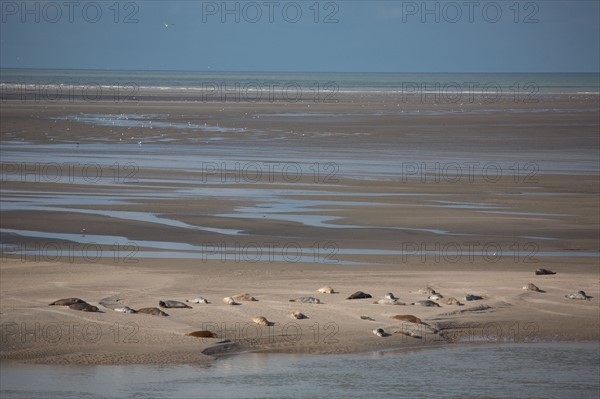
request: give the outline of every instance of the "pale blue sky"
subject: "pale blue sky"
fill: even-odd
[[[1,0],[0,66],[36,68],[259,71],[438,72],[600,72],[600,2],[596,0],[548,1],[410,1],[236,1],[227,2],[228,14],[222,7],[223,1],[121,1],[117,11],[113,1],[79,1],[71,9],[62,1],[23,2]],[[128,15],[131,23],[123,23]]]

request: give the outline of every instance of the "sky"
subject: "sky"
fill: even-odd
[[[286,1],[270,0],[248,1],[65,1],[1,1],[0,34],[0,68],[112,69],[139,70],[351,72],[600,72],[600,4],[599,0],[539,1],[498,0],[494,1],[376,1],[366,0],[344,1]]]

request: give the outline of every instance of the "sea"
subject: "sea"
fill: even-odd
[[[600,395],[600,343],[528,343],[446,347],[434,349],[345,355],[313,355],[246,353],[220,358],[209,364],[150,366],[133,365],[121,366],[70,366],[0,363],[0,396],[6,399],[45,398],[50,399],[91,398],[205,398],[209,399],[232,398],[314,399],[319,398],[427,398],[546,399],[550,398],[579,399],[597,399]]]
[[[97,87],[101,88],[132,87],[136,89],[171,90],[184,92],[209,91],[224,87],[228,90],[240,89],[252,92],[287,91],[291,97],[297,89],[331,91],[343,93],[353,93],[402,92],[413,93],[446,91],[450,99],[458,93],[487,93],[491,96],[501,93],[548,94],[600,94],[600,74],[596,73],[337,73],[273,72],[162,71],[90,70],[29,69],[0,69],[0,84],[4,91],[11,90],[22,85],[45,86],[51,91],[55,85]]]

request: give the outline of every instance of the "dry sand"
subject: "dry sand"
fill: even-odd
[[[577,268],[551,263],[546,265],[559,273],[551,276],[535,276],[531,267],[522,270],[506,265],[475,264],[470,270],[452,271],[442,267],[419,268],[338,266],[334,268],[302,264],[237,265],[219,264],[200,264],[190,261],[150,261],[138,266],[79,263],[23,263],[18,260],[2,261],[2,357],[43,363],[171,363],[200,361],[209,355],[240,350],[253,350],[319,353],[338,353],[409,348],[460,342],[514,342],[599,340],[597,263],[588,262]],[[211,304],[191,304],[193,309],[163,309],[171,316],[163,317],[140,314],[121,314],[97,304],[100,299],[110,296],[121,298],[123,304],[135,308],[158,306],[158,301],[168,299],[183,301],[200,295],[208,299]],[[428,286],[448,297],[454,296],[463,302],[464,306],[443,305],[433,308],[407,304],[428,297],[418,291]],[[79,297],[100,308],[105,313],[85,313],[47,304],[62,297]],[[245,292],[257,297],[258,302],[243,302],[238,306],[227,306],[220,301],[223,297]],[[395,314],[413,314],[442,333],[434,334],[429,328],[390,319]],[[421,338],[410,338],[398,334],[385,338],[377,338],[371,331],[379,327],[390,333],[399,330],[415,332]],[[372,303],[391,291],[408,305],[381,305]],[[563,296],[582,288],[593,297],[590,301],[569,300]],[[187,337],[183,334],[198,330],[210,330],[217,333],[217,339]],[[288,301],[303,296],[316,296],[323,304],[307,304]],[[373,299],[347,300],[347,296],[358,290],[370,293]],[[251,321],[260,314],[275,324],[269,327],[259,327]],[[319,294],[316,289],[325,284],[331,284],[339,294]],[[520,288],[529,282],[536,284],[544,293],[528,292]],[[468,293],[484,296],[484,300],[466,302],[463,297]],[[289,315],[293,311],[302,311],[308,319],[296,320]],[[468,311],[481,305],[488,305],[489,309],[482,311]],[[360,316],[368,316],[376,321],[362,320]],[[232,343],[219,343],[229,339]]]
[[[92,144],[117,142],[124,130],[48,118],[85,113],[168,113],[171,121],[239,126],[268,132],[258,136],[234,135],[210,144],[204,153],[244,160],[281,154],[341,165],[334,182],[316,181],[308,174],[292,183],[277,175],[272,181],[234,182],[226,187],[257,190],[289,190],[275,198],[289,200],[346,201],[305,210],[301,214],[340,217],[327,223],[347,227],[318,226],[287,219],[220,216],[269,202],[269,198],[203,196],[205,192],[225,187],[218,179],[187,168],[141,167],[135,174],[144,184],[107,185],[7,179],[21,162],[2,160],[2,195],[5,202],[55,195],[124,195],[125,203],[67,206],[64,210],[2,209],[1,228],[56,233],[78,233],[84,225],[88,234],[126,237],[133,242],[158,241],[196,245],[221,242],[228,248],[266,243],[291,244],[306,248],[319,244],[319,255],[343,262],[294,261],[235,259],[134,259],[135,264],[109,258],[89,261],[76,251],[60,259],[3,253],[0,265],[1,358],[46,363],[113,364],[202,362],[220,354],[246,350],[322,353],[344,353],[471,342],[515,342],[600,340],[598,255],[599,247],[598,173],[544,170],[544,165],[593,164],[598,159],[598,113],[568,111],[579,108],[598,109],[598,97],[551,98],[529,107],[565,109],[557,113],[508,113],[511,108],[526,106],[507,102],[493,105],[507,113],[429,116],[371,115],[318,118],[250,118],[262,113],[307,111],[306,104],[237,104],[176,102],[34,104],[8,101],[1,108],[3,142],[23,140],[38,144],[62,143],[83,155],[96,156]],[[443,154],[463,155],[541,166],[530,181],[509,174],[492,183],[476,173],[460,180],[397,176],[360,178],[344,167],[357,159],[367,164],[391,160],[395,151],[404,155],[427,150],[432,163],[444,161]],[[155,307],[164,299],[184,301],[199,296],[209,299],[210,304],[191,304],[194,309],[164,309],[170,317],[117,313],[98,304],[109,296],[132,308]],[[241,230],[245,235],[228,235],[94,213],[76,212],[72,210],[149,212],[192,225]],[[448,297],[457,297],[465,306],[422,307],[372,304],[390,291],[407,304],[428,297],[418,291],[429,286]],[[313,105],[310,111],[349,114],[387,109],[396,105],[392,98],[375,98],[368,101]],[[343,253],[337,249],[414,250],[414,244],[429,250],[459,248],[464,254],[458,261],[448,253],[440,258],[417,251],[406,256],[367,252]],[[79,297],[100,308],[104,313],[85,313],[47,304],[65,297]],[[2,241],[19,245],[64,244],[64,240],[37,238],[5,233]],[[247,292],[259,300],[235,306],[224,305],[221,298]],[[189,143],[189,136],[171,129],[151,133],[178,143]],[[389,319],[396,314],[414,315],[430,326],[418,326]],[[481,247],[486,244],[496,244],[504,256],[485,260]],[[379,327],[388,332],[413,331],[418,337],[395,334],[380,339],[371,332]],[[204,329],[214,331],[219,338],[193,338],[183,334]],[[592,297],[589,301],[568,300],[564,295],[582,290]],[[196,197],[174,197],[178,189],[203,189]],[[372,299],[346,300],[347,296],[359,290],[372,294]],[[303,296],[316,296],[323,304],[288,302]],[[147,128],[127,129],[127,137],[146,137]],[[259,315],[275,324],[261,328],[251,321]],[[534,276],[536,267],[553,269],[557,275]],[[493,205],[495,214],[471,208],[473,204]],[[330,284],[339,294],[319,294],[316,289]],[[521,290],[530,281],[546,292],[540,293]],[[30,164],[46,153],[32,146]],[[299,310],[309,318],[295,321],[289,314]],[[486,297],[479,301],[463,301],[468,293]],[[133,196],[164,193],[159,199]],[[574,256],[543,256],[550,251]],[[212,134],[196,133],[201,142]],[[450,231],[454,235],[442,234],[431,229]],[[323,249],[330,242],[335,251]]]

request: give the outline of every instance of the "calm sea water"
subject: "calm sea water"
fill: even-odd
[[[322,398],[463,398],[536,398],[597,399],[600,394],[600,343],[538,343],[444,348],[398,353],[329,356],[273,354],[244,354],[220,359],[208,366],[56,366],[1,364],[1,387],[0,394],[2,398],[115,398],[119,397],[142,398]]]
[[[485,89],[492,90],[499,87],[505,92],[515,91],[535,93],[600,93],[600,75],[596,73],[409,73],[325,73],[263,72],[218,72],[128,71],[71,70],[0,69],[0,83],[4,85],[19,84],[28,84],[49,85],[58,84],[116,86],[134,85],[140,88],[183,90],[205,90],[216,85],[226,85],[229,89],[238,86],[242,88],[271,87],[285,86],[324,90],[339,90],[340,92],[407,91],[413,90],[417,87],[422,91],[433,91],[445,89],[449,91],[460,89],[478,92]]]

